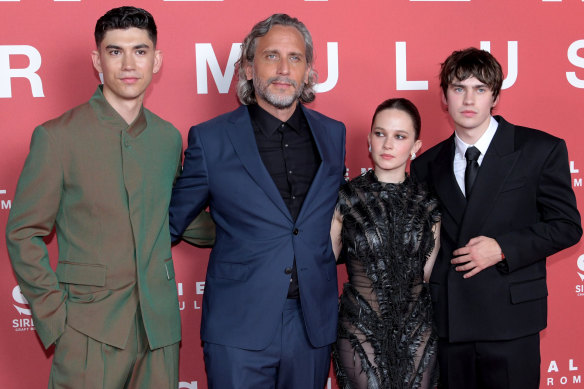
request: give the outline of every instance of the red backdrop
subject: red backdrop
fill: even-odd
[[[363,3],[350,0],[218,0],[143,0],[138,3],[154,15],[159,29],[159,48],[164,52],[164,63],[145,99],[147,107],[176,125],[185,137],[190,126],[237,107],[232,66],[238,52],[238,45],[254,23],[278,11],[297,16],[312,31],[316,52],[316,67],[320,75],[319,95],[311,107],[347,124],[347,165],[351,178],[371,166],[367,151],[366,135],[374,107],[388,97],[404,96],[416,103],[421,110],[423,122],[422,137],[425,149],[451,134],[451,124],[441,106],[437,77],[440,62],[454,50],[474,45],[489,49],[501,61],[507,78],[497,112],[511,122],[542,129],[567,140],[574,187],[582,213],[583,209],[584,144],[582,107],[584,73],[584,33],[581,28],[584,0],[537,0],[514,2],[507,0],[369,0]],[[90,98],[99,80],[90,60],[95,20],[109,9],[126,3],[112,0],[0,0],[0,232],[4,237],[4,228],[33,127]],[[584,365],[584,338],[580,335],[584,316],[584,247],[582,243],[548,260],[549,300],[549,327],[542,334],[542,387],[581,388]],[[35,388],[46,386],[53,351],[43,352],[30,318],[30,313],[12,274],[4,242],[1,238],[0,251],[3,267],[0,278],[0,385],[4,388]],[[173,248],[183,324],[180,370],[180,389],[206,389],[206,382],[199,335],[200,312],[208,251],[183,244]],[[339,284],[343,284],[347,273],[339,266]],[[52,254],[57,250],[55,241],[50,244]],[[328,386],[336,388],[334,377]]]

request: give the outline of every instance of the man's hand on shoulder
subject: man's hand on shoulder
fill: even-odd
[[[471,239],[464,247],[458,249],[453,252],[454,257],[451,261],[452,265],[456,265],[455,270],[461,272],[466,272],[462,277],[469,278],[477,274],[483,270],[494,265],[503,260],[503,256],[501,248],[495,239],[484,236],[479,236]]]

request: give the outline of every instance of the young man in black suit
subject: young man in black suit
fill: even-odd
[[[567,149],[564,141],[541,131],[513,125],[499,116],[491,117],[491,112],[498,102],[503,76],[501,66],[489,52],[472,48],[453,52],[442,65],[440,74],[442,97],[454,124],[454,134],[426,152],[412,163],[412,176],[428,183],[440,200],[442,207],[441,248],[430,281],[435,320],[439,331],[439,359],[441,380],[445,387],[466,389],[481,388],[538,388],[540,376],[539,332],[546,327],[547,306],[546,257],[577,243],[582,233],[580,218],[571,184]]]

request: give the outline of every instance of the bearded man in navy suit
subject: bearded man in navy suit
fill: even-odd
[[[577,243],[582,233],[580,218],[571,184],[567,149],[564,141],[544,132],[511,124],[500,116],[490,116],[499,99],[503,78],[501,66],[490,53],[474,48],[453,52],[442,65],[440,77],[443,99],[454,124],[454,134],[426,152],[412,163],[412,176],[430,184],[442,204],[441,245],[430,280],[435,319],[440,337],[438,357],[443,387],[460,389],[493,388],[501,389],[538,388],[540,376],[539,332],[546,327],[547,309],[546,257]]]
[[[233,111],[191,128],[182,173],[174,187],[170,209],[171,232],[176,240],[193,219],[208,205],[216,226],[216,242],[209,259],[203,305],[201,332],[209,388],[323,388],[327,379],[330,362],[330,344],[335,341],[338,293],[335,261],[331,246],[329,232],[338,189],[344,178],[345,125],[301,105],[314,100],[313,44],[310,34],[302,22],[285,14],[275,14],[255,25],[243,42],[239,68],[238,96],[243,105]]]

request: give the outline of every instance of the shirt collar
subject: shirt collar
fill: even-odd
[[[248,111],[252,120],[258,125],[259,129],[265,136],[269,137],[284,123],[285,123],[293,130],[298,133],[300,133],[302,126],[303,114],[301,104],[297,103],[295,111],[287,121],[283,122],[266,111],[257,104],[248,105]]]
[[[484,134],[480,137],[474,145],[470,145],[461,140],[455,132],[455,153],[458,159],[465,159],[465,153],[468,147],[475,146],[481,153],[481,157],[485,157],[484,156],[495,134],[498,127],[498,123],[491,115],[489,125],[487,129]]]
[[[103,94],[103,85],[99,85],[89,102],[99,120],[103,121],[108,127],[114,130],[119,131],[123,130],[133,137],[139,136],[147,127],[147,121],[143,106],[141,107],[138,115],[132,123],[128,125],[118,112],[113,108],[105,98]]]

